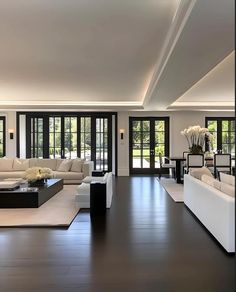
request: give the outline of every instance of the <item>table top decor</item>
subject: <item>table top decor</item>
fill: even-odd
[[[204,153],[204,147],[206,140],[211,141],[213,137],[213,136],[209,131],[207,128],[203,128],[198,125],[196,126],[191,126],[181,131],[181,134],[186,137],[187,140],[190,153],[195,154],[200,154]]]
[[[45,183],[45,179],[53,178],[52,177],[52,171],[50,168],[40,167],[32,167],[28,169],[27,169],[25,173],[24,179],[26,179],[31,186],[35,185],[42,185]]]

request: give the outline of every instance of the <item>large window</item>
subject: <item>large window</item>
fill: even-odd
[[[19,135],[17,135],[18,143],[18,155],[26,153],[23,157],[54,158],[67,158],[67,159],[79,157],[94,161],[94,165],[95,169],[109,171],[116,169],[111,166],[115,164],[113,153],[115,153],[116,137],[112,133],[112,122],[116,127],[116,119],[112,118],[117,116],[115,113],[58,113],[46,112],[42,113],[38,112],[32,113],[18,113],[18,129]],[[22,151],[24,147],[27,151]],[[25,139],[25,143],[21,142]]]
[[[36,117],[30,119],[30,147],[31,157],[39,158],[43,158],[44,157],[43,152],[44,152],[43,145],[43,118],[36,118]]]
[[[218,150],[222,151],[222,153],[229,153],[233,156],[235,156],[235,119],[233,118],[206,118],[206,126],[213,135],[213,139],[211,143],[210,144],[210,150],[214,151],[215,152]]]
[[[6,136],[5,129],[5,117],[0,117],[0,157],[4,157],[5,155],[5,134]]]
[[[87,159],[91,159],[91,117],[81,117],[80,120],[80,157],[83,158]]]
[[[163,118],[151,117],[143,118],[135,117],[131,117],[130,120],[130,173],[158,173],[160,166],[159,155],[168,156],[169,152],[169,118],[165,117]]]

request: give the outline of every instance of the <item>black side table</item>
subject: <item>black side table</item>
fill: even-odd
[[[91,216],[98,215],[105,215],[106,213],[106,183],[91,182],[90,187],[90,214]]]

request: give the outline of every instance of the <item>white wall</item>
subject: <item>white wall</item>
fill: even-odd
[[[168,116],[170,119],[170,155],[175,156],[182,155],[183,151],[188,150],[188,146],[185,138],[180,134],[181,130],[192,125],[199,125],[205,128],[205,117],[217,116],[215,117],[234,116],[232,112],[194,112],[175,111],[169,112],[135,112],[118,112],[118,135],[119,133],[119,129],[125,129],[125,134],[123,142],[118,138],[118,176],[129,176],[129,117],[149,116],[157,117],[161,117]]]

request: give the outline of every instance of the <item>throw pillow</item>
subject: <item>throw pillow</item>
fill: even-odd
[[[221,172],[220,173],[220,181],[227,184],[235,186],[235,177],[231,175]]]
[[[221,182],[221,192],[222,192],[232,197],[235,197],[235,187],[231,185]]]
[[[81,174],[82,170],[82,166],[84,162],[84,160],[80,159],[74,159],[72,163],[71,170],[71,172],[80,172]]]
[[[100,177],[86,176],[88,177],[86,177],[81,181],[84,183],[90,184],[92,182],[103,182],[104,181],[104,177],[106,176]]]
[[[24,171],[28,169],[29,167],[29,160],[27,159],[21,159],[15,158],[13,164],[13,170],[20,171]]]
[[[70,160],[63,160],[59,166],[57,170],[57,171],[62,172],[66,172],[70,171],[71,165],[72,165],[72,161]]]
[[[191,176],[192,176],[200,180],[201,180],[202,175],[206,174],[207,175],[211,177],[213,177],[213,176],[208,168],[204,167],[200,168],[190,168],[189,172]]]
[[[9,158],[1,158],[0,161],[0,171],[12,171],[13,163],[13,159]]]
[[[204,174],[201,176],[201,181],[213,187],[214,185],[214,183],[215,179],[211,176]]]

